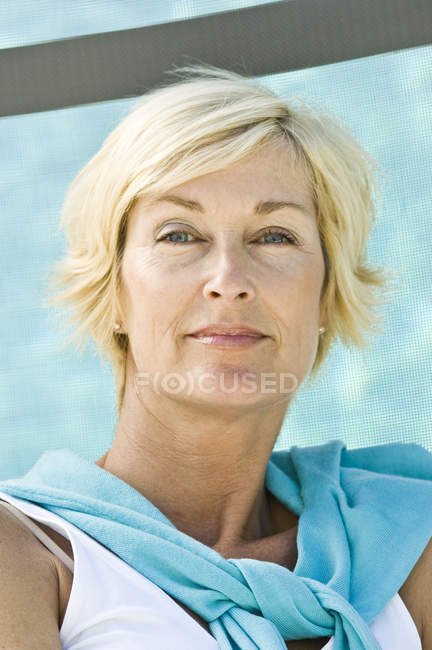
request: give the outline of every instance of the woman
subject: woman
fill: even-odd
[[[417,445],[392,444],[348,451],[339,439],[323,445],[272,452],[291,401],[309,374],[314,379],[336,336],[362,347],[366,333],[376,331],[376,289],[386,290],[386,273],[368,264],[365,251],[374,216],[373,191],[375,186],[373,162],[342,126],[306,104],[285,101],[242,76],[212,67],[184,68],[181,80],[147,93],[70,185],[62,213],[70,246],[53,285],[66,287],[56,300],[72,306],[79,339],[90,335],[113,364],[116,379],[118,422],[112,446],[93,464],[66,450],[46,451],[25,477],[0,482],[2,537],[0,548],[2,637],[8,648],[237,648],[432,649],[432,547],[432,455]]]

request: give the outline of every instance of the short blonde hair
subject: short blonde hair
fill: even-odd
[[[286,141],[291,148],[294,162],[302,167],[310,183],[317,213],[317,222],[324,258],[326,271],[321,293],[321,315],[327,315],[328,329],[320,336],[316,357],[309,376],[313,380],[338,334],[344,344],[363,348],[369,345],[367,333],[380,333],[381,316],[373,311],[377,305],[390,302],[375,291],[388,291],[391,274],[368,263],[366,248],[369,235],[376,218],[375,199],[379,192],[376,176],[379,166],[360,145],[348,129],[312,102],[298,98],[283,99],[251,78],[207,65],[189,65],[171,70],[176,80],[164,83],[140,97],[131,111],[108,136],[99,150],[82,169],[69,185],[62,208],[60,224],[65,230],[68,246],[65,257],[57,262],[51,275],[46,306],[65,305],[73,310],[65,324],[75,326],[66,343],[76,342],[82,352],[91,338],[95,341],[101,361],[109,360],[113,366],[117,393],[116,409],[119,415],[123,404],[128,336],[113,332],[114,321],[123,319],[119,297],[121,264],[127,229],[128,214],[139,197],[151,200],[176,186],[201,175],[222,170],[271,141]]]

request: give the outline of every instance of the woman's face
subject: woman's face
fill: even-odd
[[[302,172],[292,166],[288,144],[272,144],[225,170],[198,177],[172,189],[150,206],[137,202],[130,213],[122,269],[121,302],[126,316],[121,329],[129,335],[129,353],[132,357],[135,385],[143,395],[149,387],[175,400],[200,404],[208,408],[213,404],[265,407],[288,399],[305,378],[313,365],[318,343],[319,314],[320,296],[325,270],[311,191]],[[220,322],[244,324],[268,335],[249,347],[210,345],[189,335],[198,329]]]

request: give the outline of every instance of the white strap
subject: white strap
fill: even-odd
[[[74,570],[74,561],[42,530],[26,515],[15,506],[2,499],[0,499],[3,505],[34,533],[43,544],[64,562],[69,569],[73,572]]]

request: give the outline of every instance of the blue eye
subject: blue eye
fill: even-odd
[[[156,241],[159,241],[157,242],[166,240],[169,243],[175,244],[180,243],[189,243],[191,242],[183,241],[174,241],[174,242],[167,239],[169,237],[179,234],[189,235],[191,234],[186,231],[182,231],[178,230],[176,231],[172,231],[166,234],[161,238]]]
[[[268,228],[262,235],[263,238],[267,235],[274,235],[284,237],[287,239],[290,244],[298,245],[298,241],[292,234],[276,229]],[[273,241],[268,243],[273,243],[277,245],[286,245],[286,242],[280,241]]]
[[[276,229],[269,228],[261,234],[260,238],[269,235],[284,237],[288,241],[276,241],[264,242],[264,244],[286,245],[289,244],[298,246],[299,245],[297,240],[292,234]],[[186,231],[176,230],[165,234],[164,236],[157,240],[157,242],[166,241],[169,243],[176,245],[177,244],[183,244],[194,243],[187,241],[172,241],[168,239],[174,235],[182,234],[188,236],[195,237]]]

